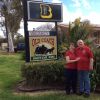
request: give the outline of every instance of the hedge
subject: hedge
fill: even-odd
[[[21,69],[22,75],[25,79],[26,81],[26,85],[51,85],[49,86],[54,85],[63,85],[64,83],[64,61],[41,61],[43,62],[28,63],[23,64]]]
[[[21,68],[22,77],[24,78],[27,86],[64,86],[64,80],[65,82],[64,73],[64,67],[65,61],[55,60],[57,61],[47,61],[28,63],[23,64]],[[100,83],[100,73],[99,75],[100,69],[100,63],[96,65],[99,65],[95,67],[98,67],[95,70],[91,71],[90,75],[91,81],[91,90],[94,91],[99,81]]]

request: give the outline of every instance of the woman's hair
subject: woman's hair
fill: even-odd
[[[75,45],[72,41],[69,45],[73,45],[74,46]]]

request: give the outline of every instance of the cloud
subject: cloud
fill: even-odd
[[[86,9],[91,9],[90,2],[89,4],[88,0],[72,0],[73,4],[74,7],[79,8],[84,7]]]
[[[100,13],[95,12],[91,11],[87,14],[89,15],[84,15],[80,9],[78,9],[73,13],[68,11],[66,6],[64,6],[63,9],[64,9],[63,12],[63,23],[68,24],[70,20],[72,23],[75,19],[80,17],[82,21],[83,20],[88,19],[89,20],[91,24],[99,24],[100,26],[100,19],[99,21],[100,17]]]
[[[80,0],[72,0],[73,4],[73,6],[77,7],[81,7],[81,5]]]
[[[77,18],[81,17],[82,18],[86,18],[83,14],[81,9],[80,8],[83,1],[85,8],[87,4],[88,6],[88,3],[86,3],[86,0],[82,0],[82,3],[81,0],[71,0],[74,2],[74,6],[78,7],[77,8],[76,11],[72,12],[69,12],[67,5],[66,5],[63,3],[62,2],[63,8],[63,23],[69,24],[68,23],[73,21]],[[57,2],[55,3],[60,3],[63,1],[59,0],[52,0],[53,3]]]
[[[75,19],[80,17],[82,21],[83,20],[88,19],[89,20],[91,24],[99,24],[100,26],[100,19],[99,21],[100,17],[100,13],[97,13],[92,11],[87,14],[89,15],[84,15],[79,8],[79,10],[77,10],[77,11],[73,13],[69,12],[68,11],[64,13],[63,11],[63,23],[68,24],[70,20],[72,23]],[[64,11],[66,11],[66,7],[64,7]]]
[[[83,14],[80,9],[76,9],[78,10],[73,13],[74,12],[70,12],[68,11],[66,6],[64,4],[63,6],[63,23],[69,24],[67,23],[72,22],[75,20],[75,19],[83,16]]]
[[[61,3],[61,0],[52,0],[52,3]]]
[[[98,24],[100,25],[100,19],[99,21],[100,17],[100,13],[94,12],[93,11],[91,12],[86,16],[85,15],[85,19],[89,19],[91,23]]]
[[[89,0],[71,0],[73,1],[75,6],[77,7],[76,11],[72,12],[69,12],[67,5],[63,4],[63,23],[68,24],[69,22],[73,22],[75,19],[80,17],[82,21],[83,20],[87,19],[93,24],[100,24],[100,19],[99,21],[100,15],[100,14],[92,11],[91,9],[88,13],[88,15],[84,15],[84,14],[80,8],[80,7],[82,4],[85,8],[90,9],[91,7],[88,1]],[[52,1],[57,3],[61,3],[61,1],[59,0],[52,0]]]
[[[88,1],[89,0],[81,0],[83,6],[87,9],[91,9],[91,7]]]

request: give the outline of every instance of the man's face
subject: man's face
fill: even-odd
[[[84,42],[81,40],[80,39],[77,43],[78,47],[83,47],[84,46]]]

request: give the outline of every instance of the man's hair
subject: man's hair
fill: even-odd
[[[77,42],[77,43],[81,42],[83,43],[85,42],[81,39],[80,38]]]

